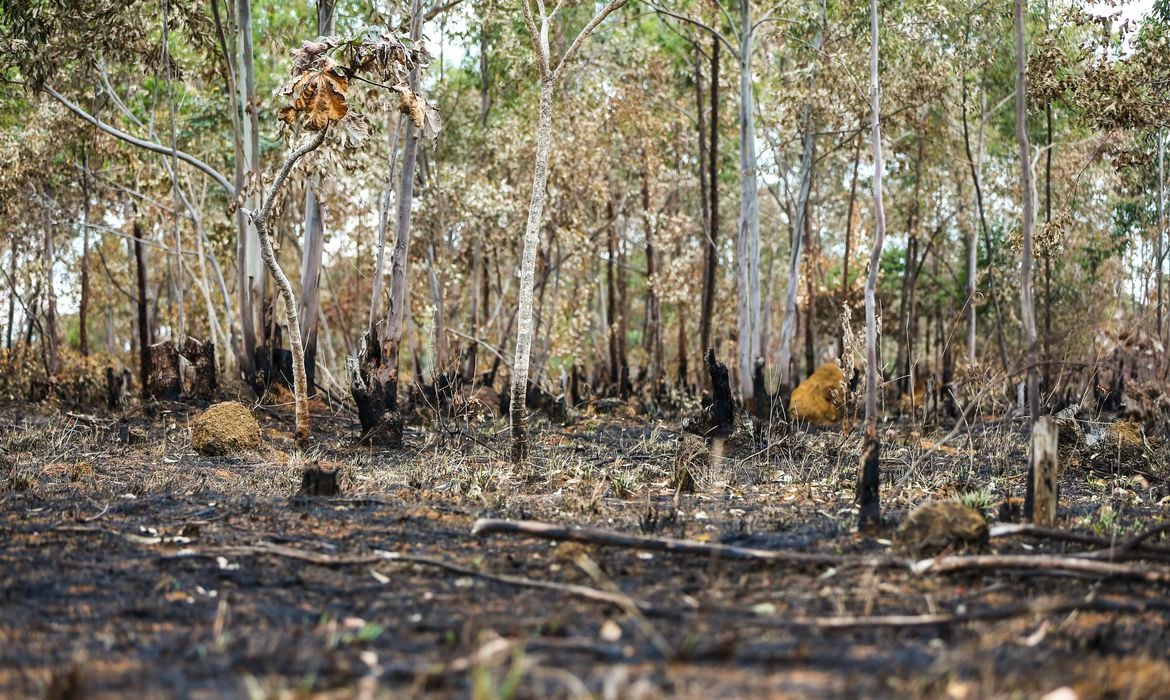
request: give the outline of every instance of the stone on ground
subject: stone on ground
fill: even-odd
[[[840,422],[843,417],[843,406],[846,393],[846,384],[844,375],[835,361],[830,361],[825,363],[793,391],[790,402],[790,409],[793,419],[819,425],[828,425]]]
[[[247,408],[238,402],[230,401],[212,405],[204,412],[191,421],[191,444],[194,449],[207,456],[218,456],[231,455],[255,449],[260,446],[261,438],[258,422]]]

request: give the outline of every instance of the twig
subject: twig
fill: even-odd
[[[815,566],[840,566],[846,564],[857,564],[873,567],[886,567],[897,566],[903,562],[891,557],[860,558],[853,556],[767,550],[701,542],[693,540],[625,534],[613,531],[583,527],[566,527],[534,521],[522,520],[478,519],[472,529],[472,534],[479,536],[490,534],[515,534],[549,540],[571,541],[608,546],[629,547],[639,549],[732,559],[771,562]]]

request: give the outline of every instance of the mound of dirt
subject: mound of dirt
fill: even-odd
[[[978,510],[954,501],[938,501],[925,503],[914,510],[898,528],[894,536],[894,547],[902,553],[915,557],[932,556],[950,548],[964,549],[972,547],[979,548],[987,543],[989,534],[986,520]]]
[[[191,421],[191,444],[194,449],[207,456],[216,456],[229,455],[256,449],[260,446],[261,438],[259,424],[249,410],[240,403],[232,401],[215,404]]]
[[[828,425],[840,422],[843,416],[843,404],[846,393],[845,377],[836,362],[830,361],[825,363],[793,391],[790,402],[790,409],[793,419],[820,425]]]

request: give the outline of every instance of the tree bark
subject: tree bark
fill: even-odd
[[[1003,327],[1003,316],[999,306],[994,267],[994,253],[983,200],[981,174],[983,154],[983,131],[986,119],[986,96],[981,94],[981,111],[978,156],[973,154],[970,140],[966,106],[966,78],[964,74],[962,94],[962,119],[965,150],[971,173],[975,192],[977,210],[988,261],[987,273],[989,293],[996,319],[997,342],[1002,367],[1006,372],[1009,366]]]
[[[1163,340],[1163,291],[1164,279],[1163,275],[1164,263],[1164,244],[1166,233],[1166,224],[1165,211],[1166,207],[1165,186],[1165,173],[1164,162],[1166,139],[1165,131],[1160,129],[1157,136],[1158,172],[1157,215],[1157,229],[1155,236],[1157,243],[1157,285],[1158,301],[1157,326],[1159,342]]]
[[[260,236],[254,224],[246,216],[237,220],[237,225],[242,227],[242,237],[238,247],[238,264],[241,268],[237,293],[247,301],[241,301],[241,315],[244,332],[248,361],[252,369],[251,379],[255,382],[258,359],[262,367],[271,368],[273,348],[269,344],[270,333],[266,332],[264,308],[269,303]],[[253,38],[251,0],[237,0],[237,20],[238,46],[237,69],[241,78],[237,84],[241,114],[241,152],[244,168],[242,185],[259,176],[260,168],[259,121],[253,53]],[[253,212],[258,206],[256,194],[244,196],[244,208]]]
[[[910,395],[913,413],[914,370],[912,358],[916,336],[917,318],[915,296],[919,264],[919,241],[918,237],[919,205],[924,138],[919,134],[914,169],[914,185],[912,199],[907,217],[907,245],[905,253],[902,286],[900,298],[899,319],[895,367],[898,396]]]
[[[44,211],[44,231],[42,264],[44,268],[45,282],[43,339],[46,353],[46,369],[50,377],[50,382],[55,381],[55,376],[59,370],[59,347],[57,299],[54,280],[53,269],[55,258],[55,245],[53,235],[53,228],[48,201],[46,201]]]

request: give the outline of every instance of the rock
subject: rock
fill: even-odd
[[[237,402],[222,402],[211,406],[191,422],[191,444],[194,449],[207,456],[215,456],[230,455],[259,448],[261,441],[260,429],[257,421],[246,407]]]
[[[915,509],[898,528],[894,536],[894,547],[902,553],[918,557],[935,555],[951,548],[981,547],[987,543],[989,534],[986,520],[978,510],[954,501],[937,501],[924,504]]]
[[[791,419],[821,425],[828,425],[840,422],[843,417],[843,406],[846,393],[846,384],[844,375],[834,360],[825,363],[793,391],[790,403]]]

